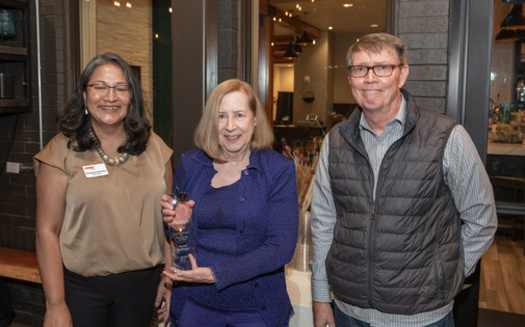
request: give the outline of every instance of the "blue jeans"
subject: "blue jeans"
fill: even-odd
[[[334,302],[334,318],[336,327],[371,327],[371,325],[367,323],[358,320],[346,315],[339,309]],[[444,318],[432,324],[423,327],[454,327],[453,315],[453,311],[449,311],[451,312],[444,317]]]

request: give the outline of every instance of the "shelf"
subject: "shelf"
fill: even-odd
[[[525,156],[525,143],[514,143],[492,142],[488,142],[487,153],[489,155],[500,155],[521,156]]]
[[[14,55],[27,56],[28,54],[27,48],[22,47],[18,47],[4,46],[0,45],[0,58],[5,57],[7,56],[5,55]]]
[[[18,107],[29,106],[29,100],[27,99],[0,99],[0,107]]]
[[[0,6],[10,8],[21,9],[25,9],[26,5],[24,0],[1,0],[0,2]]]
[[[4,116],[13,115],[17,114],[30,112],[32,110],[28,107],[18,107],[14,108],[0,107],[0,116]]]
[[[29,112],[30,110],[30,103],[29,99],[0,99],[0,114],[4,115],[7,114],[13,114],[25,112]]]
[[[31,95],[30,90],[31,80],[30,68],[29,31],[29,6],[27,0],[0,0],[0,18],[2,22],[0,26],[0,95],[4,98],[0,98],[0,114],[5,115],[31,111]]]

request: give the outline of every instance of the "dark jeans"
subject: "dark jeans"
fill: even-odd
[[[73,326],[78,327],[149,327],[154,308],[154,303],[159,283],[162,266],[150,269],[105,276],[86,277],[76,274],[64,269],[66,301],[72,316]]]
[[[334,315],[335,323],[337,327],[371,327],[371,325],[367,323],[357,320],[343,313],[334,302]],[[451,311],[446,317],[434,323],[423,327],[454,327],[453,312]]]

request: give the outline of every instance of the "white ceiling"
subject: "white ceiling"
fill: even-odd
[[[386,22],[387,0],[317,0],[313,1],[309,0],[292,1],[286,0],[268,0],[269,4],[284,11],[288,11],[293,10],[293,16],[295,17],[299,15],[299,19],[318,28],[323,31],[332,25],[334,33],[348,33],[362,35],[374,32],[382,32],[386,31]],[[282,24],[275,24],[275,35],[285,35],[290,32],[287,25]],[[302,11],[297,11],[296,4],[298,4],[302,7]],[[353,6],[346,8],[342,5],[346,3]],[[371,27],[372,24],[377,24],[379,27]],[[303,14],[307,11],[307,15]]]

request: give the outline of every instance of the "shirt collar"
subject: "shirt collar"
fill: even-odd
[[[402,93],[401,95],[401,101],[399,109],[394,119],[394,121],[398,122],[400,124],[404,127],[405,122],[406,118],[406,111],[407,103]],[[361,114],[360,121],[360,129],[363,129],[372,130],[365,116],[366,115]]]

